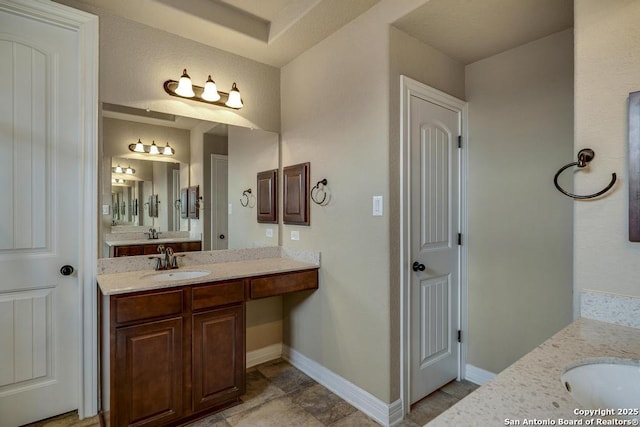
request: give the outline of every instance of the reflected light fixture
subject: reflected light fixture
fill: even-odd
[[[168,141],[165,147],[161,149],[155,143],[153,140],[151,145],[143,144],[139,138],[137,143],[133,144],[129,144],[128,148],[131,152],[153,155],[157,155],[172,156],[175,154],[175,150],[170,146]],[[128,173],[129,166],[125,172]],[[136,171],[132,169],[133,173]]]
[[[170,95],[183,98],[220,106],[224,106],[235,109],[239,109],[243,107],[243,102],[241,98],[239,90],[234,82],[229,93],[218,91],[215,81],[209,75],[204,87],[193,85],[186,69],[184,69],[179,81],[171,80],[164,81],[164,89]]]
[[[119,164],[115,167],[112,167],[112,172],[114,173],[121,174],[134,175],[135,173],[135,169],[131,168],[130,164],[127,168],[122,168]]]

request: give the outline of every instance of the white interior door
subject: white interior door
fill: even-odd
[[[458,234],[459,230],[459,157],[457,144],[461,121],[460,113],[412,95],[410,101],[410,126],[411,214],[411,261],[413,273],[410,280],[410,352],[411,356],[410,379],[410,402],[415,402],[457,377],[458,369],[459,346],[457,340],[458,322],[459,258]]]
[[[213,154],[211,156],[211,209],[212,213],[211,218],[212,224],[211,233],[212,250],[228,249],[228,156]]]
[[[0,426],[16,426],[77,409],[79,405],[81,382],[80,343],[81,297],[77,272],[67,276],[61,274],[61,266],[68,265],[78,268],[82,205],[81,180],[82,150],[79,74],[78,33],[61,25],[55,25],[0,7],[0,164],[0,305]]]

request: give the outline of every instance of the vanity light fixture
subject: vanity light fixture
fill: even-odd
[[[187,99],[190,99],[206,103],[220,106],[224,106],[235,109],[239,109],[243,107],[243,103],[235,81],[229,93],[218,91],[216,84],[210,75],[205,83],[204,87],[193,85],[186,69],[184,69],[179,81],[171,80],[164,81],[164,89],[170,95]]]
[[[172,156],[175,154],[175,150],[170,146],[168,142],[164,148],[159,148],[153,140],[151,145],[143,144],[139,138],[137,143],[133,144],[129,144],[129,150],[133,152],[140,153],[146,153],[152,155],[157,155]]]

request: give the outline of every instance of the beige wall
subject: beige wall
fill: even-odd
[[[376,22],[370,11],[300,56],[282,69],[282,165],[286,166],[309,161],[312,183],[327,177],[332,201],[325,208],[311,203],[311,226],[283,226],[283,246],[293,246],[321,251],[320,289],[312,293],[285,298],[285,343],[330,370],[385,401],[390,401],[389,256],[389,214],[382,217],[371,217],[372,195],[383,195],[386,213],[389,207],[388,145],[388,29]],[[289,240],[292,229],[300,232],[300,241]]]
[[[628,115],[628,93],[640,90],[640,59],[638,18],[640,14],[640,2],[632,0],[615,0],[604,2],[596,0],[575,0],[575,152],[588,146],[597,153],[588,173],[577,173],[574,178],[576,192],[583,193],[598,190],[610,181],[612,172],[617,173],[618,181],[612,192],[602,199],[586,202],[574,202],[574,269],[576,298],[581,290],[592,290],[639,297],[640,255],[640,244],[628,242],[628,137],[627,133]]]
[[[229,238],[229,248],[233,249],[262,246],[275,246],[279,245],[278,236],[278,224],[266,224],[257,222],[256,192],[257,174],[259,172],[279,168],[279,135],[272,132],[229,126],[229,202],[232,206],[232,212],[229,216],[228,222]],[[243,191],[250,188],[252,192],[252,199],[249,206],[245,207],[241,206],[240,201]],[[274,237],[266,237],[266,229],[271,229]]]
[[[285,297],[284,302],[285,344],[386,402],[391,402],[399,398],[399,329],[397,325],[397,305],[392,307],[391,300],[398,299],[397,292],[390,287],[390,277],[398,275],[390,266],[391,251],[390,240],[392,217],[391,194],[399,187],[391,186],[389,137],[390,127],[389,105],[399,103],[399,98],[390,99],[390,23],[423,2],[382,1],[365,13],[282,68],[281,87],[282,121],[282,166],[311,162],[311,184],[326,177],[332,201],[324,207],[311,203],[311,225],[307,227],[284,225],[282,237],[283,245],[321,251],[320,289],[314,293]],[[384,217],[372,217],[372,198],[376,194],[384,197]],[[299,230],[300,241],[292,241],[289,234]]]
[[[468,178],[468,363],[491,372],[499,372],[571,321],[572,285],[572,202],[554,188],[552,179],[559,167],[573,159],[573,37],[570,29],[466,66],[466,94],[469,105]]]
[[[62,3],[99,15],[99,36],[100,52],[99,93],[100,101],[192,117],[210,121],[278,131],[280,125],[279,72],[277,68],[194,42],[154,28],[112,15],[100,9],[71,0],[57,0]],[[161,84],[168,79],[177,80],[185,67],[195,84],[203,85],[208,75],[212,75],[220,89],[228,92],[233,82],[237,82],[245,105],[242,109],[237,111],[222,107],[215,107],[194,101],[182,100],[166,94]]]
[[[392,248],[400,248],[400,164],[400,76],[404,75],[464,100],[465,82],[465,74],[464,65],[452,59],[428,45],[391,26],[389,35],[390,39],[390,55],[389,59],[390,73],[389,87],[390,93],[389,116],[389,184],[391,189],[389,202],[390,232],[390,263],[391,267],[390,278],[391,348],[391,392],[393,396],[399,396],[400,390],[400,356],[400,334],[393,331],[400,331],[400,252]]]

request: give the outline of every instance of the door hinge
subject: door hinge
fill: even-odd
[[[462,245],[462,234],[460,233],[458,233],[457,242],[458,245]]]
[[[458,330],[457,333],[457,339],[458,343],[461,343],[462,341],[462,334],[461,330]]]
[[[462,148],[462,135],[459,135],[458,138],[458,148]]]

